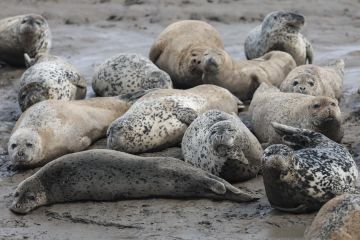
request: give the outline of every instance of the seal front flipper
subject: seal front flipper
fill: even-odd
[[[30,58],[30,57],[26,52],[24,55],[24,59],[26,68],[28,68],[35,64],[36,62],[35,58]]]
[[[302,204],[294,208],[287,208],[275,206],[273,206],[274,208],[284,212],[298,213],[302,213],[311,211],[311,209],[307,208],[309,207],[304,204]]]
[[[145,95],[149,93],[161,89],[159,88],[155,88],[151,89],[141,90],[131,93],[129,93],[121,95],[118,96],[119,99],[122,100],[133,102],[137,100]]]
[[[314,53],[312,46],[308,40],[304,37],[302,38],[304,39],[306,46],[306,61],[310,64],[312,64],[313,63]]]
[[[197,118],[198,114],[195,110],[190,108],[185,107],[181,107],[177,109],[176,109],[174,113],[175,117],[181,122],[187,125],[189,125]]]

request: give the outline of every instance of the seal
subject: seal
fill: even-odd
[[[205,51],[200,65],[203,72],[202,79],[204,83],[217,85],[225,88],[230,91],[242,101],[250,100],[258,86],[263,82],[279,87],[282,82],[286,77],[288,73],[296,67],[296,63],[290,54],[279,51],[272,51],[259,58],[251,60],[235,60],[225,51],[221,49],[210,49]]]
[[[51,46],[51,33],[47,21],[42,16],[35,14],[26,14],[7,18],[0,20],[0,60],[14,66],[25,66],[24,55],[26,53],[33,59],[38,53],[47,53]]]
[[[117,97],[94,98],[83,100],[72,101],[58,100],[49,100],[43,101],[31,107],[21,115],[15,126],[9,139],[8,148],[9,155],[13,165],[16,168],[31,168],[44,165],[46,163],[60,156],[70,153],[84,150],[97,140],[106,136],[106,131],[111,122],[126,112],[136,98],[142,96],[146,92],[139,92],[131,95],[130,94]]]
[[[221,110],[229,113],[233,112],[237,113],[239,108],[243,107],[242,103],[226,89],[213,85],[208,85],[204,84],[187,90],[173,89],[160,89],[147,94],[136,102],[124,115],[113,122],[108,129],[107,138],[107,148],[136,154],[138,153],[159,151],[169,147],[180,145],[181,141],[186,129],[199,114],[208,110],[215,109]]]
[[[320,210],[313,221],[310,227],[306,230],[305,235],[305,239],[310,240],[330,240],[358,239],[360,235],[359,221],[360,221],[360,194],[344,194],[334,198],[325,204]]]
[[[98,149],[75,153],[64,156],[46,165],[36,173],[19,184],[14,195],[14,201],[10,208],[15,213],[25,214],[41,206],[56,203],[90,200],[97,201],[113,201],[121,199],[134,199],[154,197],[185,198],[207,198],[219,200],[228,200],[238,202],[245,202],[257,200],[258,196],[250,192],[238,189],[222,179],[177,159],[160,157],[153,158],[149,157],[141,157],[117,151]]]
[[[200,115],[192,122],[185,132],[181,145],[185,162],[218,176],[230,182],[237,182],[247,180],[256,176],[260,170],[263,151],[261,146],[257,139],[236,115],[229,114],[218,110],[210,110]]]
[[[312,95],[315,96],[325,96],[333,98],[340,99],[342,94],[344,71],[345,62],[341,59],[330,65],[325,67],[317,66],[312,64],[299,66],[292,70],[281,84],[280,90],[284,92],[294,92]]]
[[[223,43],[218,32],[214,27],[203,21],[191,20],[182,20],[169,25],[159,36],[150,49],[149,58],[153,62],[161,69],[169,74],[173,82],[175,88],[190,88],[202,84],[202,72],[199,67],[204,51],[208,49],[219,48],[224,49]]]
[[[29,67],[23,74],[20,80],[20,89],[18,95],[18,100],[21,110],[24,111],[31,106],[41,101],[49,99],[64,100],[73,100],[86,98],[86,81],[75,67],[69,63],[63,58],[46,54],[38,54],[36,59],[31,59],[26,53],[25,55],[26,63]]]
[[[265,149],[262,160],[263,164],[263,177],[267,197],[271,205],[275,208],[284,211],[299,213],[318,210],[321,206],[334,197],[346,193],[351,193],[355,191],[356,183],[358,176],[358,172],[356,164],[351,155],[345,147],[331,140],[320,133],[305,129],[296,128],[276,123],[272,123],[273,128],[281,137],[284,144],[279,144],[273,145]]]
[[[276,50],[287,52],[292,56],[298,65],[302,65],[307,62],[311,64],[313,60],[314,53],[311,45],[309,42],[300,32],[305,22],[304,16],[296,13],[285,11],[276,11],[268,14],[263,20],[262,24],[253,29],[246,38],[244,48],[247,59],[252,59],[257,58],[271,51]]]
[[[340,142],[343,136],[342,122],[340,109],[337,100],[332,98],[319,96],[313,96],[297,93],[285,93],[276,88],[263,83],[262,83],[255,93],[253,99],[250,104],[249,111],[251,115],[251,120],[253,131],[261,143],[273,144],[282,142],[271,126],[271,122],[279,122],[279,123],[296,127],[308,129],[322,133],[334,141]]]
[[[141,55],[133,53],[121,53],[107,60],[97,68],[94,74],[92,84],[95,93],[99,96],[113,96],[155,88],[172,88],[172,82],[169,75],[165,72],[161,70],[148,59]]]

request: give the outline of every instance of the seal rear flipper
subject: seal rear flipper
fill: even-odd
[[[26,68],[29,68],[35,64],[36,62],[35,58],[30,58],[30,57],[26,52],[24,55],[24,59]]]

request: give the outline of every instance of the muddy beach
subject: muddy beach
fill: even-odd
[[[162,29],[172,22],[182,19],[199,19],[207,21],[218,29],[230,54],[239,59],[245,59],[243,46],[247,33],[260,22],[267,13],[279,9],[294,10],[306,16],[306,24],[303,33],[312,42],[315,52],[315,63],[320,65],[342,57],[345,61],[344,95],[340,104],[343,115],[345,134],[343,143],[352,153],[359,166],[360,162],[360,95],[356,93],[360,83],[360,1],[351,0],[331,1],[322,0],[303,2],[291,1],[211,0],[205,1],[185,0],[181,1],[159,0],[81,0],[77,1],[41,0],[13,0],[0,2],[0,18],[29,13],[37,13],[46,17],[52,30],[53,42],[52,53],[66,58],[83,73],[88,83],[88,98],[94,95],[90,86],[94,67],[118,52],[135,52],[147,56],[151,45]],[[305,214],[293,215],[280,212],[271,208],[266,198],[261,176],[237,185],[247,187],[260,193],[264,196],[257,202],[243,204],[205,200],[177,200],[157,199],[110,202],[87,202],[55,205],[41,208],[25,216],[12,214],[9,209],[16,186],[23,180],[34,173],[36,169],[18,173],[9,170],[7,151],[7,142],[13,127],[20,114],[17,98],[19,79],[24,70],[3,66],[0,70],[0,239],[301,239],[305,230],[310,224],[316,214]]]

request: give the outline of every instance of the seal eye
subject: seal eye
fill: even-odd
[[[30,200],[33,201],[35,200],[35,196],[34,195],[30,195],[26,197]]]
[[[336,103],[332,102],[331,105],[332,106],[336,106]]]
[[[29,143],[26,143],[26,146],[29,147],[33,147],[33,144]]]
[[[314,103],[313,108],[316,109],[320,108],[320,104],[315,104]]]
[[[42,23],[39,19],[38,21],[37,19],[36,24],[41,25]]]
[[[314,86],[314,82],[309,82],[310,87],[311,86]]]
[[[296,86],[297,86],[299,82],[298,81],[294,81],[293,85]]]
[[[17,147],[17,144],[11,144],[11,148],[14,149]]]
[[[19,192],[16,192],[14,196],[15,197],[19,197]]]

